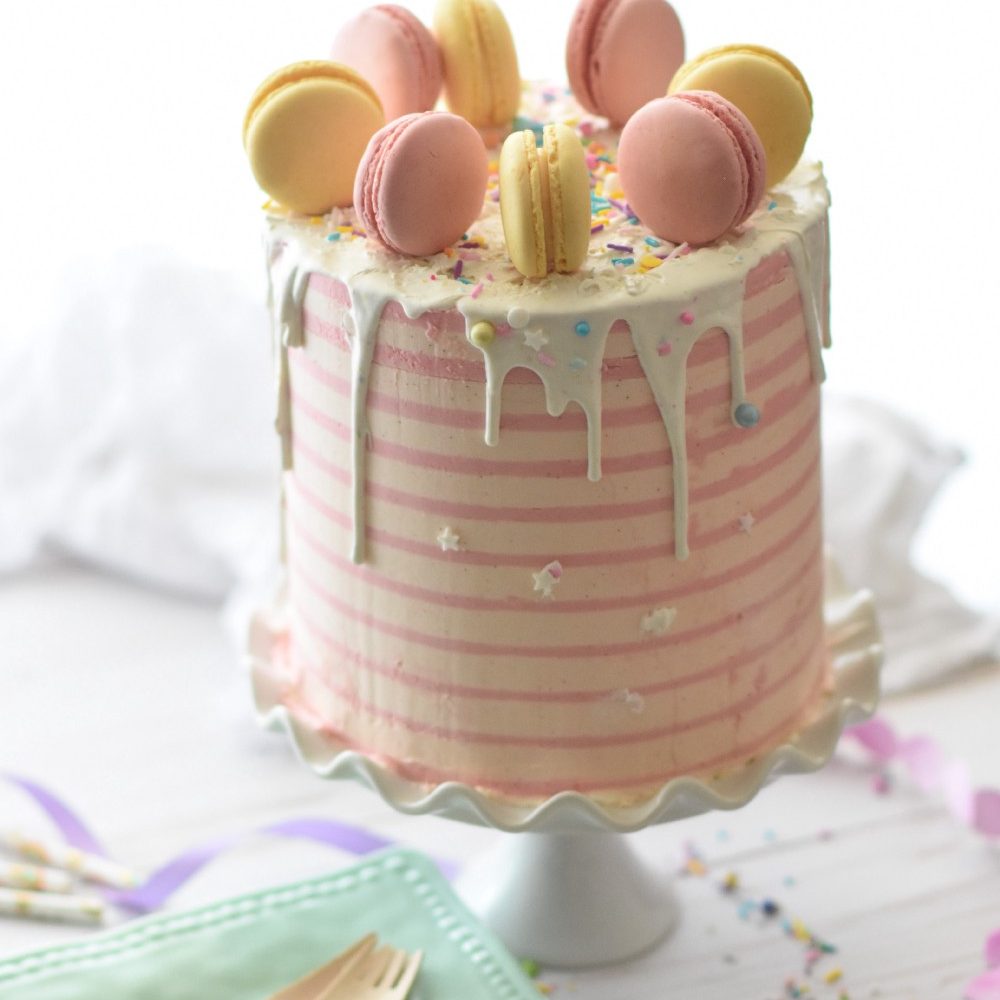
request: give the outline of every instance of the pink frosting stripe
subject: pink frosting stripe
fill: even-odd
[[[327,564],[342,573],[363,580],[377,588],[415,600],[437,605],[474,611],[499,611],[537,613],[540,609],[536,600],[508,597],[503,599],[479,597],[428,588],[391,579],[365,565],[358,565],[338,554],[312,534],[294,506],[288,506],[289,519],[295,530],[294,539],[300,539]],[[555,601],[545,607],[546,613],[563,614],[609,611],[658,603],[681,596],[676,589],[670,592],[569,601]],[[759,526],[783,510],[800,495],[808,482],[818,473],[819,459],[818,455],[791,485],[767,503],[755,510],[755,524]],[[691,546],[699,552],[705,552],[714,544],[732,539],[737,530],[735,524],[724,524],[718,528],[692,538]],[[672,549],[670,543],[623,550],[628,562],[648,562],[658,558],[666,558]],[[562,556],[560,561],[568,570],[594,564],[589,560],[596,556],[606,563],[609,553],[585,553],[581,555]],[[531,557],[532,565],[544,563],[547,556],[540,558],[537,554]]]
[[[374,365],[447,380],[485,383],[485,369],[481,357],[473,360],[417,352],[378,342],[374,352]],[[769,313],[745,324],[744,333],[745,343],[751,344],[756,340],[778,329],[801,312],[801,299],[797,292]],[[350,351],[350,342],[344,330],[305,307],[303,313],[303,325],[307,334],[334,345],[345,351]],[[638,359],[631,353],[627,356],[606,358],[603,367],[603,381],[639,380],[647,378]],[[537,381],[537,376],[527,369],[515,368],[508,375],[506,380],[515,384],[529,384]],[[692,367],[712,362],[713,356],[692,359]]]
[[[302,608],[298,607],[295,612],[308,631],[334,655],[361,669],[409,687],[451,697],[530,703],[571,703],[600,701],[606,696],[606,690],[570,689],[551,691],[485,687],[443,682],[424,676],[402,671],[374,660],[350,648],[313,620]],[[770,653],[785,641],[790,631],[796,630],[816,613],[814,602],[819,596],[823,584],[821,580],[806,592],[800,608],[790,620],[784,623],[778,634],[743,652],[742,663],[751,663]],[[630,688],[644,697],[681,689],[738,669],[730,656],[698,671]],[[780,599],[814,573],[820,551],[814,548],[808,556],[769,597],[772,602]]]
[[[375,455],[413,467],[472,476],[531,478],[584,478],[587,470],[586,459],[531,460],[515,461],[464,456],[409,447],[375,437],[369,450]],[[603,475],[607,477],[670,467],[672,462],[668,450],[658,449],[624,456],[607,457],[602,460]],[[351,441],[351,428],[326,414],[293,388],[291,396],[294,416],[299,414],[344,443]],[[794,410],[811,388],[811,380],[780,391],[761,408],[765,419],[772,423]],[[729,425],[724,431],[703,441],[700,446],[705,451],[734,446],[744,442],[747,430]],[[339,479],[347,473],[313,453],[318,467]],[[761,461],[767,468],[758,467],[758,471],[767,471],[772,456],[765,456]],[[302,447],[301,435],[294,439],[295,448]],[[309,448],[305,445],[304,453],[310,461]],[[691,499],[698,499],[697,490]]]
[[[433,649],[470,656],[504,657],[555,660],[578,660],[636,653],[645,651],[680,647],[710,637],[736,625],[745,617],[761,610],[772,597],[759,600],[714,621],[685,630],[672,631],[662,636],[640,636],[635,640],[619,643],[529,646],[506,643],[488,643],[437,635],[382,620],[366,611],[359,610],[314,579],[298,559],[292,558],[289,563],[295,581],[300,581],[323,602],[345,617],[358,622],[378,634]],[[814,518],[819,510],[818,503],[813,512]]]
[[[392,504],[439,517],[478,521],[497,521],[527,523],[573,523],[620,519],[670,513],[673,509],[672,498],[656,497],[645,500],[622,503],[522,508],[448,501],[438,497],[427,497],[369,481],[367,492],[370,497]],[[690,494],[691,503],[712,499],[748,485],[781,466],[796,453],[813,435],[815,412],[810,411],[799,430],[774,451],[753,466],[735,469],[727,478],[693,489]],[[300,436],[293,436],[294,453],[317,469],[343,485],[350,486],[350,475],[348,471],[327,460],[302,441]],[[661,456],[661,465],[667,469],[670,464],[667,456]],[[810,382],[801,387],[803,397],[811,387]]]
[[[682,767],[633,776],[612,781],[599,779],[555,778],[543,781],[519,780],[496,780],[493,776],[451,769],[447,771],[411,762],[405,763],[395,760],[380,752],[375,755],[399,774],[412,780],[434,785],[449,781],[456,781],[475,787],[489,788],[501,794],[531,796],[545,796],[566,790],[592,793],[658,787],[673,778],[685,775],[709,773],[720,767],[731,766],[738,760],[751,758],[772,747],[777,739],[790,734],[821,691],[826,681],[826,671],[821,666],[818,679],[795,709],[758,739],[736,746],[730,750]],[[356,741],[348,741],[357,749],[367,753]]]
[[[438,546],[409,539],[384,530],[369,528],[367,538],[385,546],[431,559],[476,565],[535,568],[553,554],[537,553],[528,554],[484,552],[465,550],[444,553]],[[777,542],[749,560],[731,567],[728,571],[681,587],[650,593],[647,598],[654,603],[669,602],[740,579],[784,552],[796,542],[800,533],[806,529],[819,508],[817,503],[805,517]],[[560,560],[565,567],[571,569],[642,562],[668,555],[673,548],[648,546],[619,550],[597,551],[561,555]],[[297,481],[295,493],[307,504],[323,517],[347,531],[353,527],[347,514],[336,511]]]
[[[626,746],[683,734],[750,711],[796,680],[808,665],[815,651],[811,648],[791,668],[767,685],[736,702],[701,716],[664,726],[627,733],[598,735],[558,736],[527,736],[445,728],[420,721],[362,699],[345,687],[336,684],[305,657],[300,655],[304,669],[350,708],[404,729],[447,742],[529,747],[552,750],[569,749],[583,749]]]

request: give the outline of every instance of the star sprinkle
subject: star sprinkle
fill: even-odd
[[[548,342],[548,338],[540,328],[533,328],[525,329],[523,335],[524,341],[527,346],[539,352]]]
[[[557,560],[545,565],[541,571],[532,574],[534,591],[540,593],[544,599],[551,599],[553,595],[553,589],[559,582],[563,573],[563,568]]]
[[[445,526],[437,534],[436,539],[440,547],[443,552],[452,551],[459,551],[461,539],[459,535],[453,530],[451,526]]]
[[[754,516],[749,512],[739,516],[738,520],[739,530],[743,533],[750,534],[756,522]]]
[[[612,694],[612,699],[618,702],[622,702],[630,713],[638,715],[644,711],[645,703],[644,697],[640,693],[631,691],[626,688],[616,690]]]
[[[641,619],[641,630],[652,635],[660,636],[664,634],[672,627],[677,615],[677,609],[662,607],[655,610]]]

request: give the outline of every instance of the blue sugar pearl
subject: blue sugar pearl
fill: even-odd
[[[575,329],[576,334],[582,337],[589,335],[591,328],[589,323],[585,321],[581,321],[576,324]]]
[[[738,405],[735,410],[734,415],[735,420],[738,425],[744,428],[751,428],[757,425],[760,419],[760,412],[754,404],[745,402]]]

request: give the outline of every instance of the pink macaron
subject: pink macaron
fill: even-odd
[[[570,86],[580,103],[591,113],[608,118],[613,126],[622,126],[635,111],[649,101],[665,94],[674,74],[684,61],[684,35],[678,16],[666,0],[580,0],[570,26],[566,49],[566,64]]]
[[[436,41],[426,26],[410,10],[394,4],[381,4],[363,11],[342,26],[332,45],[331,58],[356,70],[372,85],[382,103],[387,122],[406,114],[433,109],[440,94],[443,81],[442,60]]]
[[[488,157],[480,134],[464,118],[445,112],[424,112],[404,116],[383,127],[372,138],[358,168],[354,189],[354,208],[368,236],[395,253],[412,256],[433,255],[461,238],[483,209],[488,177]]]
[[[632,116],[622,131],[618,153],[618,170],[622,189],[631,207],[642,223],[658,236],[674,243],[709,244],[746,220],[755,209],[764,193],[766,159],[761,141],[746,116],[732,103],[711,91],[688,91],[650,101]]]

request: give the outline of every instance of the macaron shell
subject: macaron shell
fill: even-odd
[[[321,72],[313,75],[289,74],[277,78],[277,85],[258,90],[245,123],[244,143],[256,181],[269,196],[292,211],[308,214],[322,214],[334,207],[351,205],[355,172],[368,141],[383,123],[382,108],[373,91],[347,68],[341,73]]]
[[[620,127],[642,105],[665,94],[672,78],[684,60],[684,35],[679,19],[672,6],[664,0],[584,0],[577,8],[567,41],[567,70],[572,90],[587,110],[608,118],[613,125]]]
[[[670,85],[670,93],[691,90],[709,90],[720,94],[738,107],[748,118],[761,139],[767,159],[766,187],[773,187],[788,175],[801,158],[812,123],[812,96],[802,74],[785,56],[763,46],[733,45],[710,50],[680,68]]]
[[[433,255],[458,240],[482,212],[488,179],[487,153],[478,132],[463,118],[443,112],[428,112],[400,117],[374,135],[360,166],[355,187],[355,207],[369,235],[397,253],[414,256]]]
[[[512,262],[519,272],[528,277],[543,277],[548,271],[546,247],[546,226],[540,164],[533,131],[526,130],[509,134],[501,149],[499,165],[500,201],[502,222],[507,249]]]
[[[337,34],[331,49],[332,58],[355,69],[369,81],[383,104],[386,120],[390,121],[403,115],[432,109],[439,97],[443,81],[441,58],[436,42],[427,27],[407,9],[393,4],[382,4],[363,11],[346,23]]]
[[[643,224],[658,236],[676,243],[706,244],[716,240],[745,217],[753,185],[740,143],[721,119],[696,101],[682,99],[685,94],[649,102],[632,117],[622,132],[618,157],[619,177],[627,200]]]
[[[434,16],[434,31],[443,61],[445,101],[449,109],[477,126],[495,130],[501,126],[509,127],[519,107],[521,86],[515,45],[509,26],[501,10],[492,0],[439,0]]]
[[[591,220],[589,174],[583,147],[576,133],[566,125],[559,123],[545,126],[543,134],[543,153],[546,163],[545,174],[548,180],[551,226],[548,254],[556,271],[570,274],[581,266],[588,252]]]

